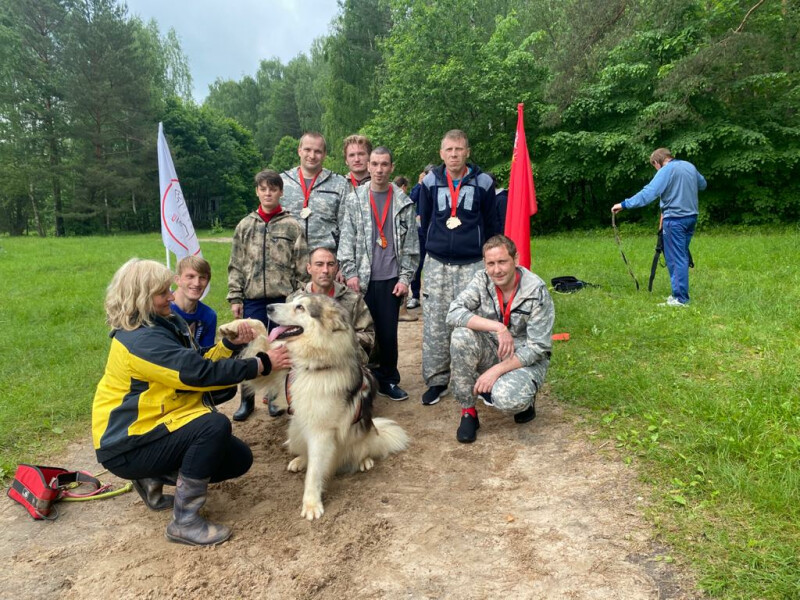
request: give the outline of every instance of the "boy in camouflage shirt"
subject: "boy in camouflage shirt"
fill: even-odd
[[[305,267],[307,259],[307,246],[302,227],[292,215],[281,207],[280,201],[283,189],[283,181],[279,174],[271,170],[263,170],[255,176],[256,194],[259,200],[259,207],[240,221],[235,230],[228,269],[228,298],[234,318],[254,318],[262,321],[269,330],[277,326],[267,318],[266,307],[272,303],[283,303],[288,295],[304,285],[308,277]],[[253,394],[242,391],[242,404],[233,416],[234,420],[245,421],[255,408]]]

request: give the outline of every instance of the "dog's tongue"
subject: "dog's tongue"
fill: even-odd
[[[268,337],[270,341],[275,341],[279,335],[289,329],[289,327],[287,326],[279,326],[277,327],[271,331]]]

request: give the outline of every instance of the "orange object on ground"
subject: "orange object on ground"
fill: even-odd
[[[571,338],[569,333],[555,333],[557,334],[552,334],[552,340],[557,341],[567,341]]]

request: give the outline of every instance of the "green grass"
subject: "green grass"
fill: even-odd
[[[546,279],[567,273],[602,286],[570,295],[555,295],[557,313],[556,330],[570,332],[571,341],[557,344],[549,378],[553,392],[562,401],[587,409],[590,422],[603,438],[614,439],[628,461],[634,460],[654,491],[653,518],[665,538],[694,563],[704,588],[713,596],[727,598],[800,598],[800,359],[800,268],[800,237],[796,231],[766,232],[700,232],[691,246],[697,265],[690,275],[692,303],[687,309],[657,307],[670,292],[667,270],[660,268],[652,293],[636,290],[609,232],[546,237],[533,240],[534,270]],[[645,289],[656,236],[623,231],[623,247]]]
[[[692,304],[683,310],[656,306],[670,293],[666,270],[659,269],[653,294],[635,289],[609,230],[542,237],[533,240],[533,269],[547,280],[558,275],[573,275],[601,286],[570,295],[554,295],[557,312],[556,331],[570,333],[571,341],[557,343],[549,377],[552,393],[580,413],[597,438],[614,440],[626,462],[634,463],[652,491],[650,517],[678,559],[692,564],[709,596],[723,598],[800,598],[800,343],[800,268],[800,237],[797,230],[701,230],[692,245],[697,267],[690,275]],[[0,461],[0,475],[9,476],[18,462],[34,462],[59,450],[78,435],[87,435],[92,396],[109,348],[102,306],[105,287],[116,269],[131,256],[165,260],[159,235],[67,239],[0,238]],[[208,303],[225,317],[229,314],[224,298],[229,245],[206,242],[201,246],[214,271]],[[651,231],[621,227],[625,252],[645,288],[655,237]]]

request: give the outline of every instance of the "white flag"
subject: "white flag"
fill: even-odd
[[[161,203],[161,228],[163,242],[168,251],[172,251],[178,260],[190,255],[202,256],[199,244],[174,166],[168,145],[163,133],[162,123],[159,123],[158,136],[158,161]],[[169,265],[169,254],[167,253],[168,267]]]

